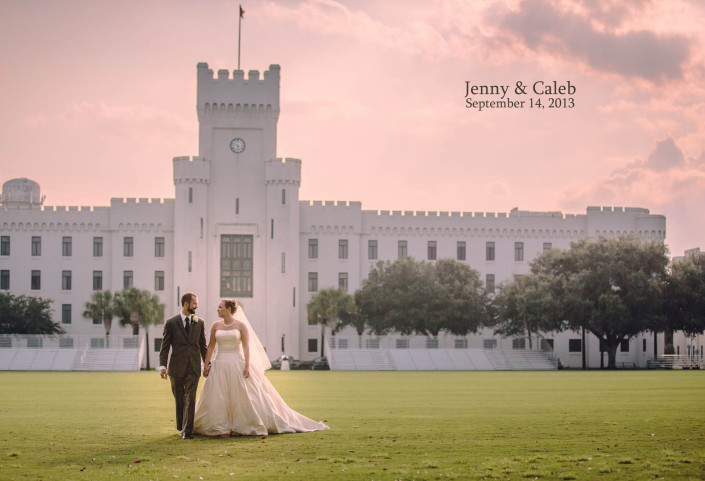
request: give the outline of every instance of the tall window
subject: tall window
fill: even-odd
[[[486,242],[486,260],[489,261],[494,261],[495,259],[495,243],[493,242]]]
[[[515,242],[515,261],[523,261],[524,259],[524,243],[522,242]]]
[[[155,271],[154,280],[154,290],[157,291],[163,291],[164,289],[164,271]]]
[[[285,205],[286,203],[286,189],[282,189],[282,205]]]
[[[347,292],[348,290],[348,273],[344,272],[346,273],[339,273],[338,282],[339,280],[339,288]]]
[[[126,289],[134,286],[134,280],[133,271],[131,270],[127,271],[127,270],[123,272],[123,288]]]
[[[223,297],[253,297],[253,235],[221,235],[221,282],[220,295]]]
[[[317,259],[318,257],[318,239],[309,239],[308,242],[308,258],[311,259]]]
[[[71,308],[71,304],[62,304],[62,324],[71,324],[71,313],[72,309]]]
[[[134,244],[133,237],[124,237],[123,255],[126,257],[132,257],[134,252],[133,250]]]
[[[8,270],[0,270],[0,289],[5,290],[9,290],[10,288],[10,271]]]
[[[402,240],[398,241],[398,257],[399,259],[403,259],[407,257],[408,253],[407,246],[407,241],[405,240]]]
[[[102,271],[93,271],[93,290],[102,290],[103,286],[103,275]]]
[[[318,340],[314,338],[315,339],[308,339],[308,352],[318,352],[317,342]]]
[[[623,339],[620,344],[620,352],[629,352],[629,340],[627,339]]]
[[[93,256],[96,257],[102,257],[103,255],[103,237],[94,237],[93,240]]]
[[[9,256],[10,254],[10,236],[0,236],[0,256]]]
[[[281,273],[285,273],[286,271],[286,257],[285,252],[282,252],[281,255]]]
[[[457,260],[466,260],[466,242],[464,241],[458,241],[457,244]]]
[[[543,251],[550,250],[552,247],[552,243],[550,242],[544,242],[543,245]]]
[[[308,291],[311,292],[316,292],[318,289],[318,273],[316,272],[309,272],[308,275]]]
[[[569,352],[581,352],[582,350],[582,340],[578,338],[576,339],[569,339]]]
[[[340,239],[339,241],[339,245],[338,258],[341,259],[348,259],[348,240],[346,239]]]
[[[274,219],[271,219],[270,235],[270,239],[274,239]]]
[[[31,255],[34,256],[41,256],[41,236],[32,236],[31,243]]]
[[[376,240],[368,240],[368,259],[372,260],[376,260],[378,257],[378,241]]]
[[[189,187],[188,192],[188,202],[191,203],[193,202],[193,188],[191,187]]]
[[[62,290],[71,290],[72,288],[72,271],[68,270],[64,270],[63,272],[62,270]]]
[[[39,270],[32,270],[31,273],[31,289],[34,290],[40,290],[41,288],[41,271]]]
[[[436,260],[437,256],[437,245],[436,241],[428,241],[427,250],[428,256],[428,260]]]
[[[188,272],[192,272],[192,251],[188,251],[187,256],[187,270]]]
[[[71,256],[72,254],[72,237],[70,236],[64,236],[62,239],[62,256]]]
[[[154,256],[157,257],[164,257],[165,255],[165,238],[163,237],[155,237],[155,247]]]
[[[495,275],[493,274],[487,274],[486,277],[486,292],[490,294],[494,294],[495,292]]]

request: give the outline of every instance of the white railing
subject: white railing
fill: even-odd
[[[122,335],[104,336],[74,335],[35,335],[17,334],[15,335],[0,335],[0,349],[6,348],[15,349],[55,349],[59,348],[83,350],[94,349],[137,350],[144,350],[144,341],[143,336]]]
[[[437,338],[421,335],[405,335],[394,333],[378,336],[366,333],[361,336],[346,333],[333,336],[327,331],[325,338],[326,345],[333,349],[377,349],[386,350],[409,349],[466,349],[471,348],[527,351],[531,350],[545,352],[547,356],[552,354],[552,347],[540,336],[532,337],[531,348],[527,337],[523,337],[525,347],[517,347],[513,345],[515,338],[509,338],[495,337],[484,339],[481,334],[472,334],[467,337],[463,336],[458,336],[442,333]],[[494,341],[491,346],[485,345],[484,340],[490,340]]]

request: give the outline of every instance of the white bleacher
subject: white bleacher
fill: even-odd
[[[468,349],[326,349],[331,370],[395,370],[402,371],[425,370],[556,370],[556,363],[541,351],[523,350]]]
[[[4,342],[0,348],[0,370],[33,371],[139,371],[144,357],[144,343],[140,338],[137,343],[130,342],[126,344],[137,344],[138,347],[124,347],[124,343],[118,343],[122,348],[107,349],[99,347],[91,347],[90,339],[82,339],[78,336],[73,337],[69,345],[82,346],[78,348],[59,347],[61,339],[48,337],[37,342],[38,336],[28,336],[15,335],[4,338]],[[28,347],[28,345],[35,346],[41,347]]]

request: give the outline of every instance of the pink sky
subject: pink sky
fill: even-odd
[[[482,0],[413,1],[409,0],[291,0],[283,1],[244,1],[242,69],[265,71],[270,64],[281,64],[281,103],[277,155],[303,159],[301,200],[361,200],[364,209],[508,212],[513,208],[584,213],[587,205],[641,207],[667,216],[667,242],[674,255],[705,243],[705,4],[700,0]],[[196,63],[206,61],[213,70],[237,68],[237,3],[218,0],[82,1],[81,0],[0,2],[0,182],[23,176],[39,182],[48,205],[108,205],[111,197],[173,197],[172,157],[197,154]],[[465,108],[465,81],[483,85],[532,83],[538,80],[569,82],[576,87],[574,109],[473,110]]]

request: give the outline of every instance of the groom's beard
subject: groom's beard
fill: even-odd
[[[195,308],[189,308],[188,311],[191,315],[195,314]]]

